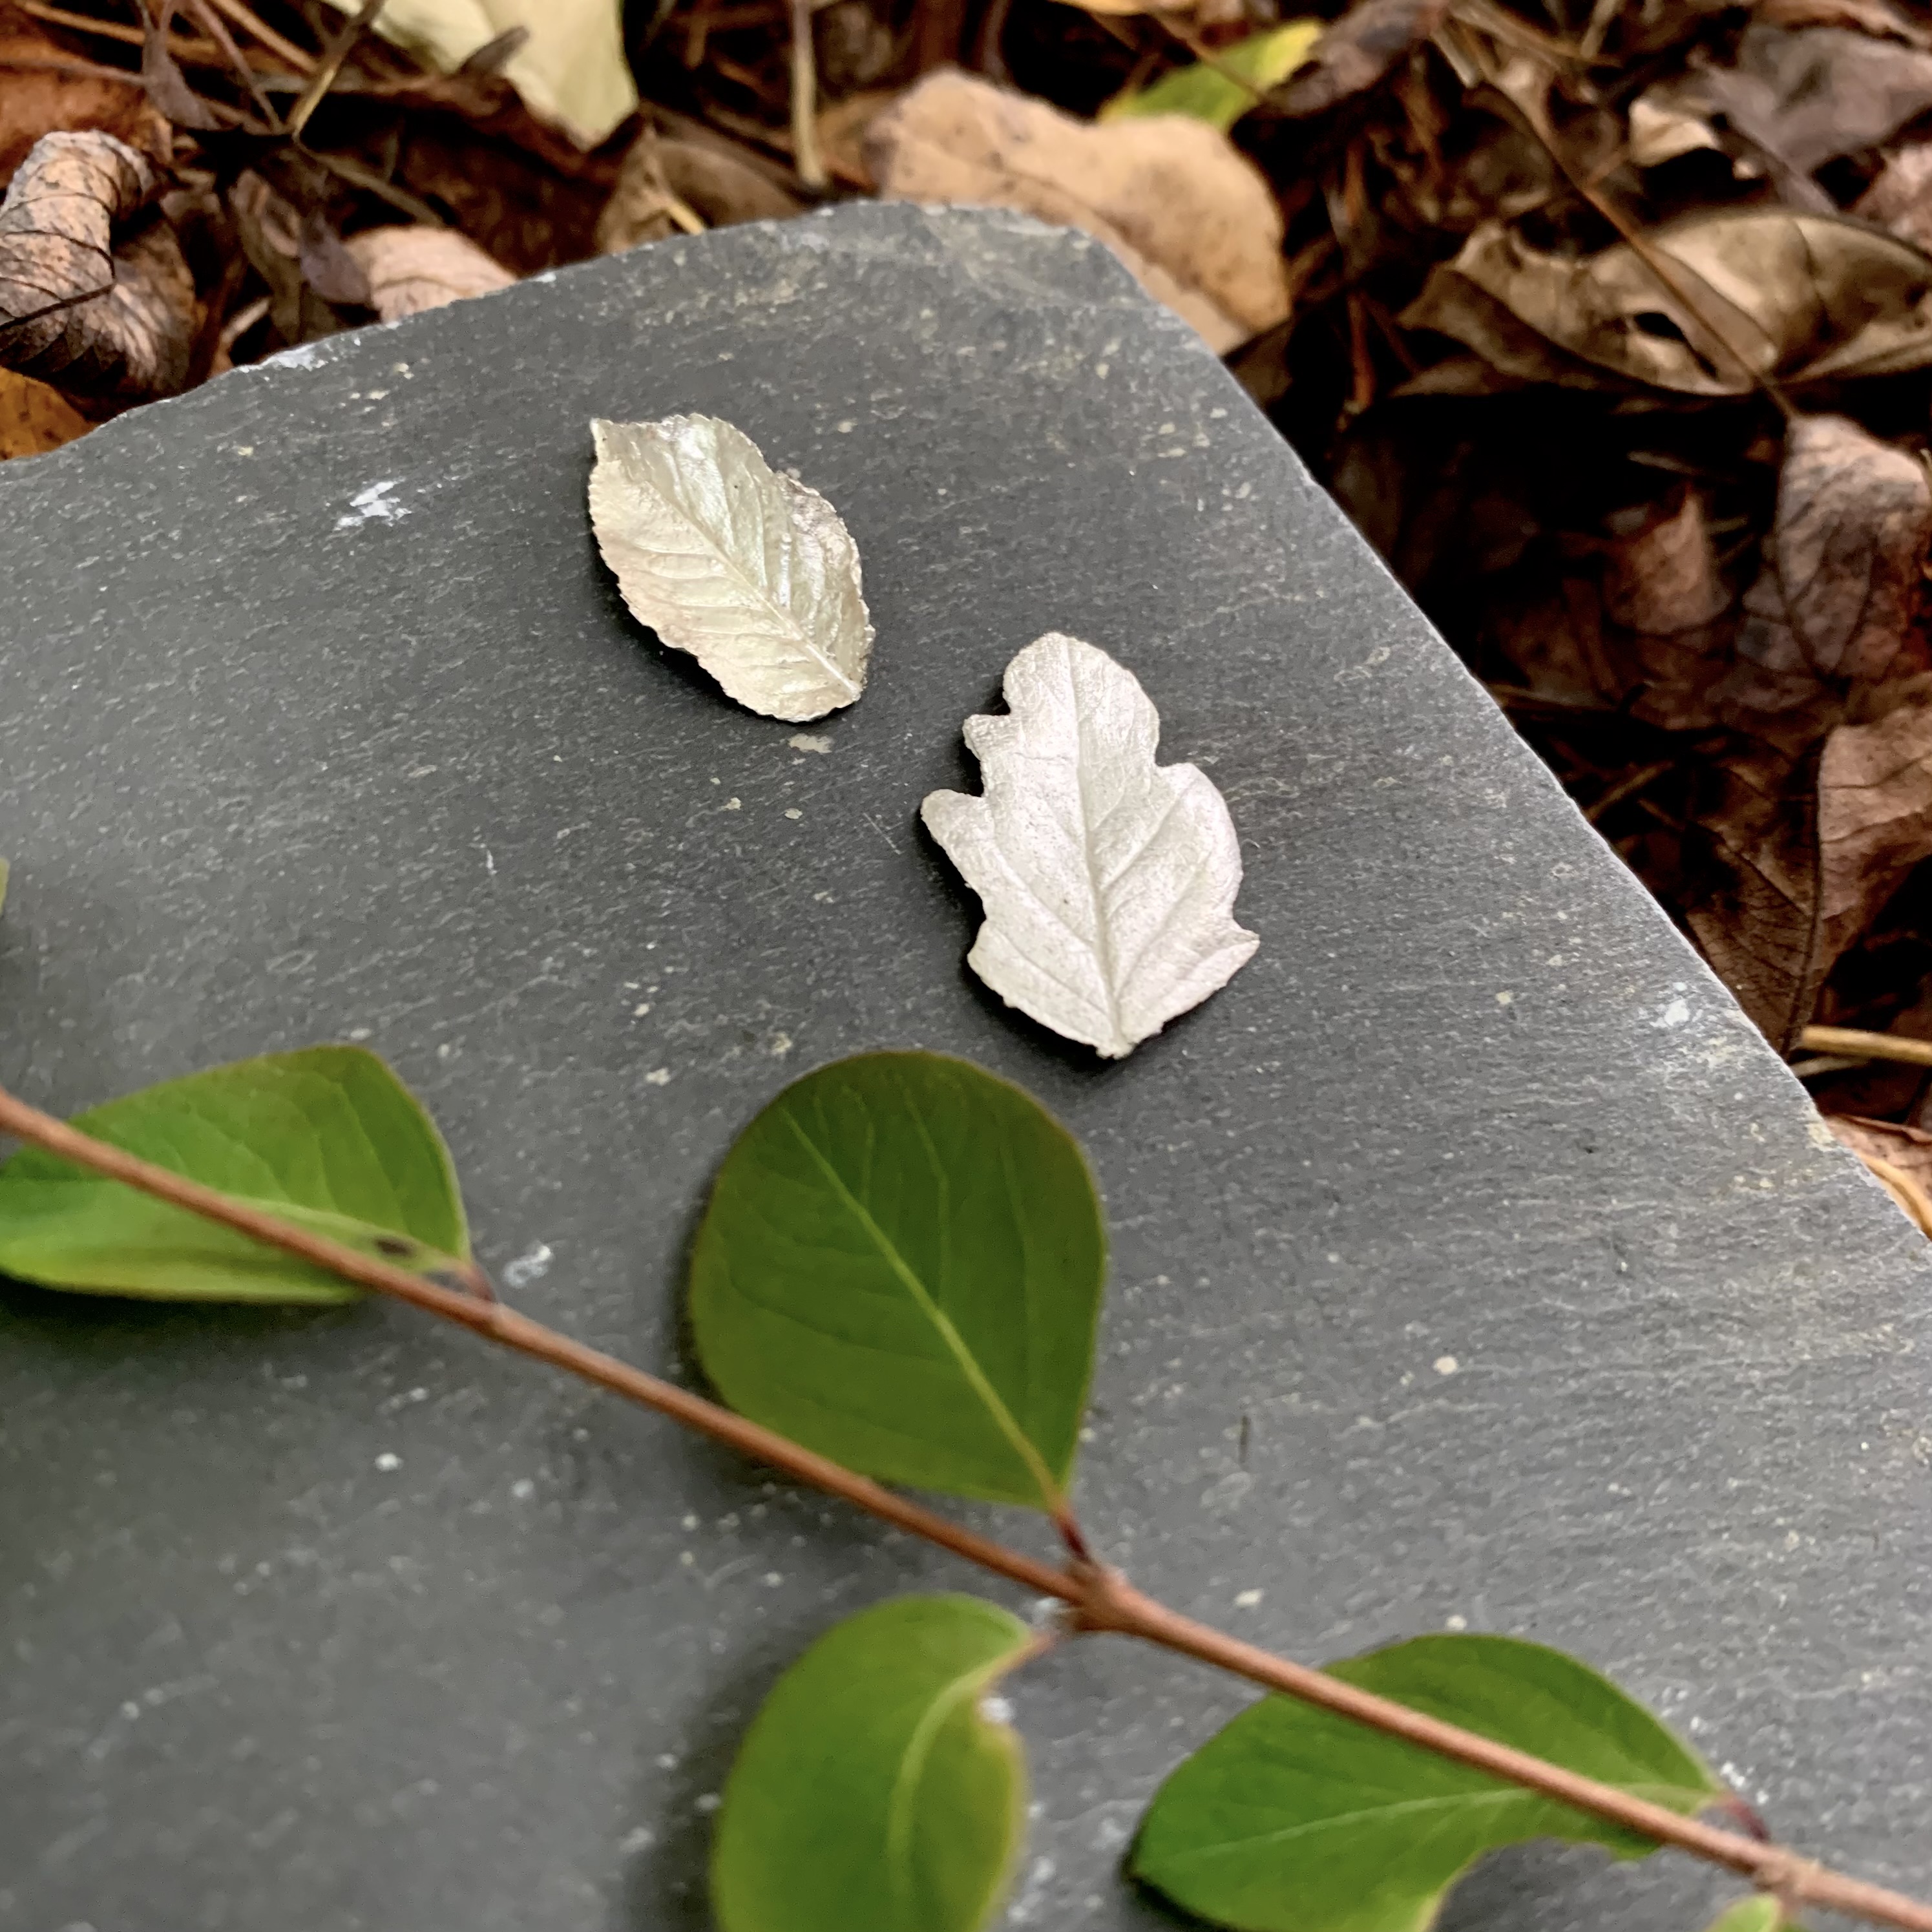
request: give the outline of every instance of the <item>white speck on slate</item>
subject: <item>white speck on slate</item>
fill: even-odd
[[[667,1067],[661,1067],[647,1072],[644,1076],[645,1083],[662,1087],[668,1084],[672,1076],[670,1070]]]
[[[1664,1008],[1652,1024],[1661,1030],[1672,1029],[1688,1023],[1690,1017],[1690,1010],[1687,1000],[1681,997],[1672,999]]]
[[[647,1015],[652,1010],[650,1002],[646,1001],[637,1004],[633,1010],[632,1018],[640,1018]]]
[[[1468,1629],[1467,1618],[1459,1614],[1453,1614],[1444,1618],[1444,1629],[1452,1632],[1462,1632]]]
[[[536,1485],[530,1478],[520,1478],[512,1484],[511,1492],[512,1496],[520,1500],[526,1499],[534,1494]]]
[[[733,796],[726,800],[722,808],[728,811],[736,811],[742,808],[742,800],[737,796]]]
[[[1250,1588],[1239,1592],[1234,1599],[1237,1608],[1251,1608],[1258,1605],[1263,1599],[1264,1592],[1258,1588]]]
[[[254,446],[236,446],[234,453],[241,457],[251,457],[254,453]]]
[[[777,1588],[782,1585],[784,1580],[782,1574],[776,1572],[764,1573],[761,1580],[766,1588]]]
[[[782,1031],[774,1032],[767,1047],[767,1052],[772,1057],[782,1058],[791,1051],[794,1043],[790,1036]]]
[[[1513,1004],[1514,998],[1513,992],[1506,990],[1498,992],[1495,996],[1496,1003],[1499,1006],[1506,1007]]]
[[[520,1289],[542,1278],[548,1270],[554,1258],[554,1252],[548,1245],[540,1240],[506,1265],[503,1275],[506,1283],[510,1288]]]
[[[682,1527],[687,1531],[694,1531],[700,1527],[700,1518],[694,1514],[688,1513],[682,1519]]]
[[[1436,1358],[1432,1364],[1434,1370],[1438,1375],[1446,1377],[1453,1376],[1458,1372],[1460,1364],[1454,1355],[1445,1354]]]
[[[628,1857],[650,1849],[656,1841],[655,1832],[649,1827],[639,1826],[629,1831],[619,1842],[617,1849],[620,1856]]]
[[[400,487],[400,478],[376,482],[355,493],[350,500],[350,511],[337,519],[337,529],[352,529],[373,520],[393,524],[410,514],[406,507],[392,500],[392,493]]]
[[[802,818],[802,811],[798,808],[793,808],[784,810],[784,816],[789,820],[798,820]]]
[[[790,748],[804,753],[829,754],[832,748],[832,741],[829,735],[798,733],[790,736],[786,742]]]
[[[1004,1724],[1011,1723],[1013,1715],[1013,1708],[1010,1701],[1004,1697],[995,1696],[982,1699],[979,1707],[981,1715],[988,1722]]]
[[[856,426],[855,420],[848,418],[839,420],[836,427],[838,433],[843,434],[851,433]]]
[[[393,1452],[382,1452],[376,1458],[375,1466],[380,1472],[392,1472],[400,1468],[400,1458]]]
[[[367,1040],[372,1036],[372,1029],[364,1027],[350,1029],[346,1037],[352,1042],[360,1042]]]
[[[722,1802],[721,1796],[715,1792],[702,1794],[694,1801],[694,1809],[701,1814],[708,1815],[714,1813],[720,1808]]]

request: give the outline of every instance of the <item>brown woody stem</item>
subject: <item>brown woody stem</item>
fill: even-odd
[[[309,1262],[365,1288],[398,1299],[630,1399],[1034,1592],[1067,1604],[1075,1628],[1132,1636],[1239,1676],[1267,1689],[1314,1705],[1729,1869],[1792,1908],[1815,1906],[1908,1932],[1932,1932],[1932,1905],[1824,1868],[1787,1848],[1704,1823],[1276,1655],[1182,1616],[1142,1594],[1119,1575],[1076,1553],[1062,1568],[989,1539],[722,1406],[589,1347],[492,1301],[428,1280],[276,1217],[82,1132],[0,1089],[0,1131]]]

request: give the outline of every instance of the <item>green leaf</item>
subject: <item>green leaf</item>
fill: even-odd
[[[1028,1094],[965,1062],[920,1052],[860,1055],[819,1070],[784,1090],[746,1129],[725,1159],[694,1245],[689,1304],[698,1359],[724,1400],[742,1413],[862,1473],[970,1497],[1053,1508],[1070,1477],[1092,1361],[1106,1258],[1100,1205],[1078,1144]]]
[[[1328,23],[1319,19],[1298,19],[1248,37],[1216,52],[1219,67],[1199,62],[1176,69],[1144,89],[1127,89],[1103,105],[1097,118],[1102,122],[1174,113],[1200,119],[1226,132],[1256,104],[1255,96],[1276,87],[1304,64]],[[1248,82],[1252,92],[1228,76],[1232,74]]]
[[[74,1117],[74,1126],[147,1160],[416,1272],[430,1273],[469,1253],[464,1214],[448,1154],[428,1113],[380,1058],[361,1048],[334,1045],[246,1060],[149,1088]],[[0,1272],[55,1288],[162,1299],[320,1304],[356,1299],[360,1289],[293,1256],[30,1146],[0,1168]]]
[[[1136,1875],[1201,1918],[1245,1932],[1426,1932],[1450,1886],[1486,1852],[1544,1836],[1604,1844],[1620,1857],[1643,1856],[1653,1842],[1326,1711],[1272,1696],[1246,1711],[1170,1775],[1145,1818],[1132,1857]],[[1328,1666],[1332,1676],[1689,1815],[1724,1790],[1706,1766],[1662,1724],[1604,1678],[1555,1649],[1496,1636],[1434,1636],[1406,1642]]]
[[[712,1865],[712,1900],[722,1932],[971,1932],[986,1924],[1002,1895],[1022,1833],[1026,1796],[1024,1754],[1016,1733],[982,1712],[980,1700],[1028,1646],[1028,1630],[1008,1612],[973,1598],[940,1596],[897,1599],[846,1619],[823,1637],[781,1679],[754,1721],[726,1786]]]
[[[1773,1898],[1760,1895],[1738,1901],[1721,1913],[1708,1929],[1708,1932],[1780,1932],[1787,1924],[1780,1905]]]

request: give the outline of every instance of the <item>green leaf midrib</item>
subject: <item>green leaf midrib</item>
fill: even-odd
[[[911,1915],[914,1903],[911,1840],[917,1822],[916,1808],[918,1792],[932,1751],[944,1727],[964,1700],[976,1699],[986,1686],[1010,1666],[1018,1653],[1017,1646],[1012,1653],[962,1674],[934,1700],[909,1738],[895,1775],[888,1800],[885,1856],[891,1888],[908,1932],[916,1932]]]
[[[966,1382],[1029,1473],[1040,1490],[1042,1506],[1051,1510],[1064,1501],[1060,1487],[1034,1444],[1022,1428],[952,1323],[934,1300],[919,1276],[830,1160],[792,1113],[786,1112],[785,1122],[842,1204],[872,1241],[956,1362]]]
[[[1171,1865],[1198,1864],[1237,1852],[1243,1852],[1362,1822],[1392,1820],[1404,1815],[1445,1809],[1532,1802],[1570,1811],[1576,1808],[1526,1787],[1506,1787],[1493,1791],[1473,1791],[1396,1801],[1348,1813],[1336,1814],[1244,1838],[1224,1839],[1190,1852],[1169,1853],[1166,1862]],[[1703,1796],[1673,1786],[1618,1784],[1617,1789],[1666,1805],[1672,1797]]]

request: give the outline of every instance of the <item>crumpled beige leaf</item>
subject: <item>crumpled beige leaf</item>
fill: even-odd
[[[1932,1236],[1932,1135],[1898,1123],[1848,1115],[1828,1114],[1826,1123],[1836,1137],[1864,1163],[1908,1216],[1928,1236]]]
[[[500,69],[533,112],[556,124],[586,149],[599,145],[636,108],[638,98],[622,44],[621,0],[388,0],[376,21],[376,30],[440,70],[452,73],[479,50],[513,28],[526,28],[528,37]],[[359,10],[360,0],[328,0],[339,11],[352,15]]]
[[[692,216],[705,228],[721,227],[752,220],[789,218],[801,212],[804,204],[745,160],[706,142],[662,134],[655,127],[646,126],[628,150],[597,224],[595,238],[599,253],[614,254],[690,230]]]
[[[1736,663],[1719,688],[1718,700],[1727,722],[1764,737],[1803,740],[1816,735],[1820,706],[1840,703],[1846,692],[1920,669],[1910,622],[1918,605],[1921,574],[1932,534],[1932,486],[1919,460],[1878,440],[1848,418],[1802,416],[1790,425],[1772,530],[1766,539],[1764,568],[1745,596]],[[1778,722],[1794,715],[1795,731],[1780,732]]]
[[[508,286],[517,279],[509,272],[458,230],[401,224],[364,230],[348,238],[344,245],[367,282],[369,304],[386,322]]]
[[[933,73],[872,123],[865,145],[868,168],[884,199],[1000,206],[1085,231],[1110,248],[1152,296],[1189,321],[1220,353],[1284,320],[1288,310],[1280,213],[1265,180],[1219,130],[1180,116],[1093,125],[951,68]]]
[[[1438,266],[1401,320],[1408,328],[1433,329],[1460,341],[1500,371],[1524,379],[1592,388],[1635,383],[1697,396],[1744,394],[1766,377],[1789,387],[1852,376],[1903,371],[1932,364],[1932,258],[1856,220],[1771,208],[1754,208],[1693,216],[1654,231],[1647,239],[1690,298],[1666,290],[1632,248],[1622,243],[1579,260],[1538,251],[1503,224],[1488,222],[1473,232],[1454,262]]]
[[[194,284],[172,229],[161,221],[136,222],[157,186],[154,169],[138,151],[109,134],[62,132],[43,136],[16,172],[0,208],[0,362],[72,394],[117,400],[142,400],[178,391],[186,376],[194,317]]]
[[[802,722],[853,703],[861,694],[873,638],[856,545],[832,506],[814,490],[770,467],[750,438],[728,422],[694,414],[644,423],[593,422],[596,458],[590,484],[590,515],[599,548],[632,613],[671,647],[692,653],[733,699],[762,715]]]
[[[1689,925],[1708,958],[1772,1044],[1787,1052],[1812,1016],[1820,989],[1838,958],[1863,933],[1915,866],[1932,854],[1932,698],[1922,694],[1871,724],[1837,726],[1816,762],[1814,796],[1808,800],[1810,760],[1792,765],[1772,755],[1734,760],[1725,768],[1725,793],[1715,808],[1702,815],[1717,874],[1711,891],[1687,913]]]
[[[968,717],[963,735],[982,767],[983,796],[937,790],[922,801],[922,819],[982,902],[986,916],[968,958],[975,973],[1004,1000],[1058,1033],[1116,1059],[1216,992],[1251,957],[1260,942],[1232,916],[1242,872],[1237,835],[1221,794],[1194,766],[1158,766],[1159,716],[1135,677],[1102,650],[1063,634],[1047,634],[1018,653],[1002,684],[1008,713]]]

